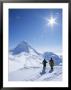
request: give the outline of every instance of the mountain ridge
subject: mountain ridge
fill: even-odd
[[[52,58],[55,62],[56,65],[62,62],[62,60],[60,59],[63,59],[58,56],[58,55],[52,52],[44,52],[43,54],[39,53],[33,48],[25,41],[22,41],[22,42],[18,44],[15,48],[11,50],[13,56],[14,55],[20,55],[20,53],[23,53],[23,52],[28,54],[29,56],[29,54],[32,55],[32,59],[34,54],[35,56],[39,57],[37,56],[42,57],[43,60],[44,58],[48,61]],[[26,54],[22,54],[24,55]]]
[[[30,49],[32,49],[38,56],[39,54],[39,53],[29,45],[26,41],[22,41],[21,43],[17,45],[14,49],[10,50],[10,53],[11,51],[13,55],[19,54],[19,53],[23,52],[30,53]]]

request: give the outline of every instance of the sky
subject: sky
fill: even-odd
[[[30,45],[36,50],[39,52],[43,53],[44,52],[48,51],[56,53],[62,53],[62,9],[9,9],[9,49],[15,48],[21,41],[25,41]]]

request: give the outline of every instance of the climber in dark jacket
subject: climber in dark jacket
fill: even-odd
[[[46,63],[47,63],[45,59],[43,61],[43,67],[46,67]]]
[[[54,60],[52,58],[49,60],[49,65],[50,65],[52,72],[53,70],[54,64]]]
[[[43,64],[43,68],[42,72],[45,73],[46,65],[47,61],[44,59],[42,63]]]

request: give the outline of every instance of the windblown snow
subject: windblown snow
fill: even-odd
[[[21,43],[15,48],[9,52],[9,63],[8,68],[9,68],[8,72],[9,70],[8,77],[9,75],[8,80],[11,81],[61,81],[62,79],[62,63],[60,57],[53,53],[50,53],[48,52],[42,55],[43,54],[40,54],[34,49],[24,41]],[[54,71],[51,73],[49,73],[50,69],[49,63],[47,63],[46,72],[46,73],[42,75],[39,73],[41,73],[43,68],[42,64],[43,58],[44,60],[44,55],[46,55],[47,61],[47,62],[49,61],[48,58],[50,58],[52,56],[54,57],[56,64],[54,67]]]

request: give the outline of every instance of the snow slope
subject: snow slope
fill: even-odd
[[[9,73],[9,81],[61,81],[62,79],[62,66],[55,66],[54,69],[55,70],[51,73],[49,73],[50,67],[47,67],[46,69],[46,73],[42,75],[39,73],[42,72],[42,68],[40,67],[33,68],[35,67],[29,68],[20,68],[19,70]]]
[[[33,67],[40,67],[43,59],[41,59],[43,58],[37,55],[34,55],[23,52],[24,53],[21,53],[17,55],[9,55],[9,72],[15,71],[19,69],[19,68],[26,67],[26,68]]]
[[[43,81],[58,80],[62,80],[62,62],[60,60],[59,56],[58,56],[55,54],[51,52],[47,52],[43,54],[45,55],[40,54],[27,43],[27,42],[24,41],[22,42],[16,46],[17,47],[12,50],[10,50],[9,55],[9,60],[8,65],[9,71],[8,69],[9,74],[8,72],[9,76],[8,74],[9,78],[9,81]],[[51,73],[49,73],[50,68],[48,63],[47,62],[47,66],[46,73],[43,75],[40,74],[40,73],[42,70],[42,62],[45,57],[47,61],[52,57],[56,62],[57,62],[53,72]]]
[[[13,56],[15,55],[10,55],[9,58],[9,74],[8,72],[9,76],[8,74],[9,78],[9,81],[54,81],[52,80],[57,81],[55,80],[59,81],[62,80],[62,65],[61,64],[54,67],[54,71],[51,73],[49,73],[50,68],[48,62],[47,64],[46,73],[42,75],[39,73],[42,72],[43,67],[42,64],[42,59],[43,61],[42,57],[39,57],[39,56],[26,53],[20,53],[20,54]]]

